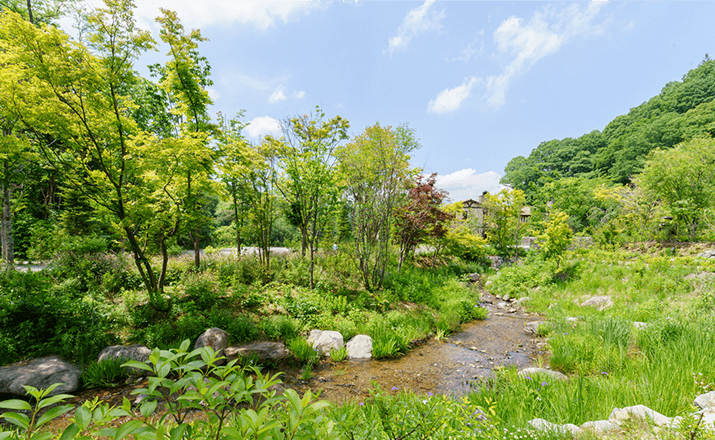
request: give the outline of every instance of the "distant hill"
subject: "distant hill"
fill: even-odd
[[[670,148],[685,140],[700,136],[715,136],[715,62],[707,54],[701,64],[683,76],[682,82],[674,81],[665,85],[660,94],[632,109],[626,115],[618,116],[601,131],[595,130],[578,138],[568,138],[543,142],[527,157],[519,156],[512,159],[508,164],[501,182],[526,191],[533,185],[540,186],[551,180],[568,177],[587,176],[604,176],[615,182],[627,183],[631,177],[642,170],[646,154],[655,148]]]

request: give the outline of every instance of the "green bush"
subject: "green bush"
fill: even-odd
[[[117,358],[108,358],[100,362],[91,362],[82,373],[82,381],[84,388],[113,387],[117,385],[129,375],[128,368],[121,366],[127,359]]]
[[[313,365],[319,361],[321,356],[305,338],[297,337],[288,341],[287,345],[293,354],[296,360],[302,365]]]

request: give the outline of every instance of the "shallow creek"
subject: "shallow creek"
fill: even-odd
[[[485,321],[477,321],[464,325],[462,331],[443,341],[431,339],[396,360],[348,361],[340,363],[323,362],[314,368],[311,380],[300,380],[298,370],[287,370],[283,378],[286,387],[290,387],[302,392],[309,389],[315,392],[320,391],[323,398],[335,402],[351,399],[360,400],[368,396],[372,382],[379,384],[383,390],[392,390],[393,386],[401,390],[410,389],[418,393],[463,394],[470,390],[470,382],[479,378],[489,377],[495,368],[512,365],[522,368],[533,365],[538,353],[535,339],[524,332],[524,323],[540,319],[519,309],[516,313],[509,313],[488,302],[499,303],[494,296],[482,294],[490,313]]]

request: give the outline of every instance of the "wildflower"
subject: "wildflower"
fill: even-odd
[[[397,391],[400,389],[396,386],[393,386],[391,389],[391,391]]]
[[[544,382],[542,382],[541,386],[543,387],[548,386],[548,384],[545,380]]]
[[[433,395],[433,393],[432,392],[428,392],[428,397],[432,397]]]
[[[531,377],[527,375],[526,378],[528,380],[532,380],[532,378]]]

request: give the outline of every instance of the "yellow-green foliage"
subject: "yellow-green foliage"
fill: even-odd
[[[568,216],[565,212],[558,212],[551,215],[543,234],[539,236],[539,245],[547,258],[560,257],[567,248],[571,245],[573,232],[567,222]]]
[[[478,261],[486,256],[485,246],[487,241],[479,235],[475,234],[475,225],[473,225],[471,219],[463,219],[461,213],[463,208],[461,202],[455,202],[445,207],[444,211],[454,216],[453,220],[447,225],[447,232],[443,240],[446,253],[462,258],[469,261]]]

